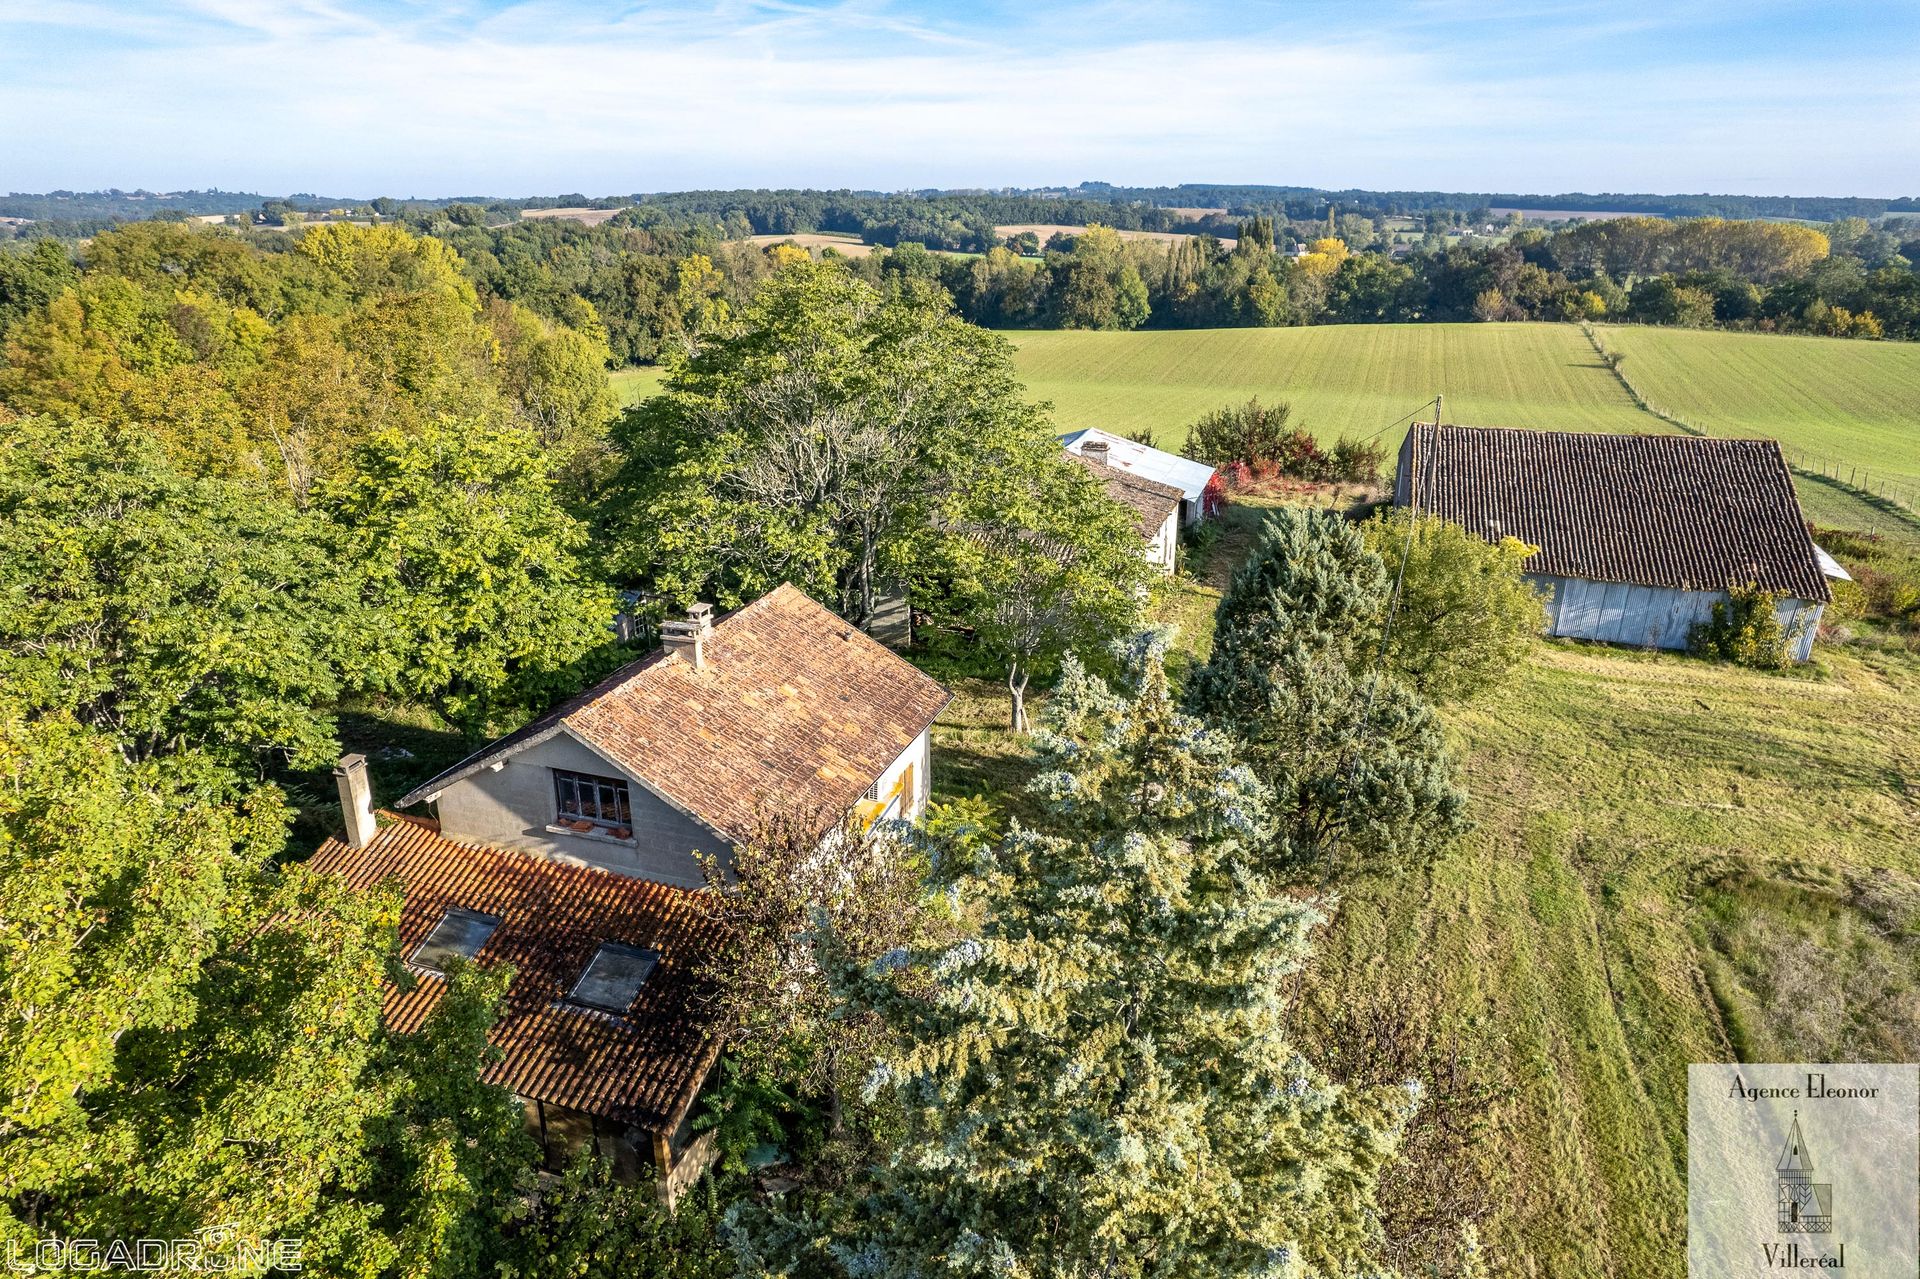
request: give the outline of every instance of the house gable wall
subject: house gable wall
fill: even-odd
[[[579,740],[564,732],[507,756],[498,769],[486,768],[447,787],[436,804],[442,832],[449,840],[533,852],[573,864],[581,864],[681,887],[701,887],[705,882],[694,853],[727,854],[728,843],[709,828],[676,809]],[[552,772],[558,769],[611,777],[627,778],[634,838],[624,842],[548,830],[558,814]]]

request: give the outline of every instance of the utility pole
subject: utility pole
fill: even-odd
[[[1437,394],[1434,401],[1435,411],[1435,416],[1434,421],[1437,428],[1442,419],[1444,396],[1440,394]]]

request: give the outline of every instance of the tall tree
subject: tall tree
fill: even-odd
[[[472,734],[482,733],[502,714],[536,708],[579,685],[578,662],[611,643],[614,595],[590,576],[582,560],[586,531],[555,501],[546,458],[526,429],[443,419],[377,435],[355,449],[346,472],[325,486],[319,506],[336,527],[341,559],[359,583],[376,632],[354,680],[396,695],[427,701],[451,722]]]
[[[729,606],[755,597],[782,580],[793,582],[862,624],[871,617],[881,580],[911,572],[927,548],[937,505],[952,487],[969,483],[985,457],[1046,438],[1044,419],[1022,402],[1006,342],[907,292],[888,299],[834,263],[795,263],[772,275],[736,328],[705,343],[670,375],[664,393],[629,411],[615,432],[625,458],[609,507],[606,554],[616,574],[677,605],[704,597]]]
[[[318,522],[230,481],[183,477],[167,460],[157,442],[136,428],[113,429],[82,421],[35,417],[9,425],[0,444],[0,677],[10,696],[36,711],[61,710],[112,735],[132,760],[196,748],[241,773],[322,764],[335,752],[328,706],[339,690],[338,670],[361,640],[356,596],[331,559],[325,530]]]
[[[752,1273],[814,1268],[847,1275],[1203,1276],[1352,1274],[1376,1243],[1368,1201],[1413,1102],[1403,1088],[1341,1088],[1303,1057],[1288,1032],[1289,989],[1322,916],[1315,904],[1283,893],[1257,869],[1268,830],[1264,789],[1233,757],[1229,742],[1175,708],[1157,652],[1145,648],[1130,684],[1117,694],[1071,665],[1052,704],[1037,790],[1049,810],[1045,829],[1016,829],[1000,843],[951,846],[936,860],[934,881],[980,922],[973,938],[839,969],[849,1002],[884,1014],[899,1038],[869,1084],[896,1093],[906,1113],[905,1141],[865,1195],[832,1222],[770,1215],[744,1221],[742,1257]]]
[[[1149,314],[1148,290],[1121,237],[1111,228],[1094,223],[1074,239],[1072,250],[1052,262],[1056,320],[1062,328],[1133,329],[1145,322]]]
[[[1010,727],[1016,732],[1027,731],[1026,693],[1034,676],[1050,674],[1069,652],[1096,652],[1138,623],[1151,577],[1132,510],[1109,499],[1099,478],[1050,442],[1017,448],[1000,457],[979,456],[969,481],[949,494],[939,524],[941,553],[927,557],[927,584],[915,592],[936,619],[963,630],[1003,667],[1010,701]]]
[[[299,867],[275,868],[286,835],[287,805],[273,786],[230,800],[217,762],[190,750],[131,764],[111,738],[59,714],[32,718],[0,709],[0,937],[0,1241],[30,1249],[38,1238],[124,1240],[202,1237],[210,1262],[236,1269],[233,1247],[278,1239],[303,1241],[306,1267],[368,1276],[481,1274],[502,1254],[520,1255],[515,1223],[527,1216],[532,1147],[513,1096],[480,1078],[505,971],[456,970],[436,1011],[416,1034],[392,1037],[380,1025],[382,979],[397,979],[394,891],[363,894]]]
[[[1286,840],[1279,848],[1297,872],[1316,862],[1329,871],[1338,862],[1357,864],[1430,845],[1464,825],[1466,797],[1455,783],[1443,731],[1431,707],[1393,675],[1378,669],[1378,644],[1391,590],[1386,568],[1355,527],[1332,513],[1289,508],[1274,514],[1219,605],[1214,649],[1187,689],[1191,709],[1240,738],[1249,763],[1272,790]]]

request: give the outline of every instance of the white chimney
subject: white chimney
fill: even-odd
[[[1104,466],[1109,464],[1109,443],[1104,440],[1090,440],[1084,442],[1081,449],[1081,456],[1090,462]]]
[[[663,646],[668,654],[678,654],[697,670],[705,669],[706,661],[706,647],[712,633],[712,605],[702,602],[689,607],[687,620],[663,622],[661,629]]]
[[[372,841],[377,831],[377,824],[373,813],[370,783],[365,755],[350,754],[343,757],[334,770],[345,823],[347,844],[354,848],[362,848]]]

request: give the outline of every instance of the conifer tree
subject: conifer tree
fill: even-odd
[[[1457,831],[1464,823],[1466,795],[1455,783],[1441,725],[1429,704],[1375,663],[1392,586],[1386,567],[1353,526],[1331,513],[1290,508],[1276,513],[1219,606],[1213,651],[1188,688],[1189,709],[1239,738],[1246,760],[1272,793],[1282,840],[1273,849],[1297,871],[1316,861],[1327,871],[1408,851]]]
[[[1279,892],[1257,868],[1269,832],[1265,791],[1221,737],[1175,707],[1157,649],[1138,654],[1133,687],[1117,694],[1070,662],[1039,739],[1047,769],[1034,785],[1050,816],[1049,830],[1014,828],[1002,842],[957,839],[940,850],[932,879],[980,923],[976,935],[949,947],[896,951],[878,963],[841,968],[848,1003],[878,1010],[896,1030],[898,1050],[875,1068],[868,1087],[894,1090],[904,1110],[904,1142],[865,1195],[832,1218],[738,1216],[745,1269],[858,1276],[1306,1276],[1347,1273],[1370,1255],[1373,1187],[1412,1106],[1408,1089],[1343,1089],[1303,1057],[1288,1034],[1289,991],[1322,916],[1317,904]]]

